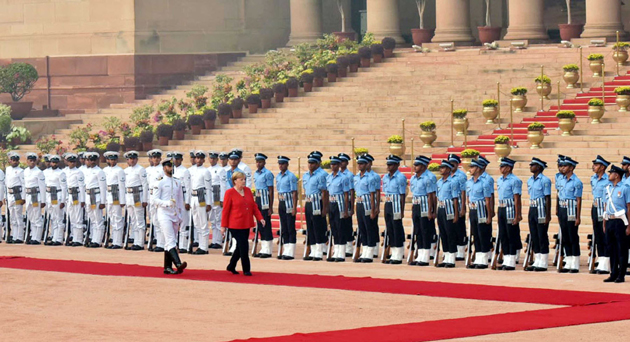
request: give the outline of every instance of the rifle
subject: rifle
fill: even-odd
[[[588,265],[589,273],[594,273],[595,271],[595,264],[596,246],[596,242],[594,238],[594,233],[592,234],[588,234],[587,237],[589,240],[588,244],[589,248],[589,252]]]
[[[50,221],[50,216],[45,209],[43,226],[43,230],[42,234],[43,234],[41,241],[45,244],[47,241],[49,231]]]
[[[327,261],[332,261],[333,259],[333,255],[332,257],[333,251],[333,238],[332,229],[331,229],[327,231],[328,239],[328,244],[326,252],[327,256]]]
[[[527,245],[525,258],[523,264],[523,268],[525,269],[531,265],[529,264],[532,264],[533,255],[532,244],[532,238],[530,233],[526,237],[526,243]]]
[[[148,251],[153,251],[154,247],[153,249],[154,232],[155,226],[153,221],[152,219],[150,226],[148,242]]]
[[[302,234],[305,235],[305,239],[304,242],[305,246],[303,254],[303,258],[305,258],[310,255],[311,249],[309,242],[308,234],[308,230],[306,229],[301,229]]]
[[[440,233],[437,234],[436,244],[436,248],[435,255],[433,261],[434,266],[436,266],[437,268],[440,252]]]
[[[255,227],[254,230],[255,235],[252,241],[253,243],[252,242],[251,256],[254,257],[255,257],[258,246],[259,238],[258,240],[259,230],[259,223],[257,222]]]
[[[354,246],[353,250],[352,261],[355,262],[360,258],[360,254],[361,246],[362,246],[360,238],[361,238],[360,231],[361,230],[357,228],[356,232],[354,232],[354,234],[356,237]]]
[[[475,257],[472,251],[472,249],[474,245],[472,239],[473,241],[473,229],[472,225],[470,225],[469,230],[469,235],[467,238],[467,245],[465,259],[465,266],[467,267],[469,266],[475,261],[474,258]]]
[[[554,250],[554,254],[553,265],[556,266],[557,266],[558,261],[559,257],[559,253],[560,255],[561,253],[560,239],[559,238],[561,234],[561,232],[557,233],[559,234],[554,234],[553,237],[555,244],[553,248]]]
[[[282,258],[283,250],[283,243],[282,239],[281,228],[277,230],[278,240],[278,244],[277,259],[281,259]]]
[[[70,219],[68,214],[67,213],[64,215],[65,225],[65,237],[64,242],[66,246],[69,246],[70,242],[71,235],[71,224]]]
[[[224,235],[223,247],[222,251],[224,256],[228,256],[230,255],[229,250],[229,245],[231,242],[231,240],[229,230],[226,229],[226,231]],[[191,240],[192,242],[193,238],[191,235]]]
[[[30,238],[30,233],[31,223],[27,216],[26,219],[26,226],[24,240],[27,243],[29,243],[31,239]]]
[[[109,242],[111,227],[111,221],[107,214],[106,216],[105,231],[104,235],[103,248],[107,248]]]
[[[500,258],[501,260],[503,254],[501,241],[497,236],[497,241],[495,247],[493,251],[491,262],[491,269],[496,270]]]
[[[415,228],[414,226],[412,233],[413,234],[407,235],[408,240],[410,241],[408,246],[409,252],[407,258],[407,264],[411,265],[411,264],[414,260],[415,255],[417,251],[416,248],[416,233]]]
[[[7,241],[8,241],[11,236],[11,228],[10,211],[8,206],[8,202],[7,200],[7,205],[5,209],[6,213],[5,218],[6,216],[6,227],[4,236],[4,240]]]
[[[388,232],[387,226],[382,234],[383,238],[383,242],[381,244],[383,248],[381,252],[381,261],[382,263],[386,263],[388,258],[389,258],[390,250]]]
[[[85,227],[84,238],[84,246],[87,247],[89,246],[90,238],[90,231],[91,221],[88,217],[87,223]]]
[[[192,210],[190,210],[189,223],[189,235],[188,240],[189,238],[187,245],[188,249],[188,253],[192,253],[194,241],[194,223]]]
[[[128,244],[129,234],[130,228],[129,230],[128,218],[129,220],[127,208],[125,208],[125,215],[123,227],[123,234],[124,238],[123,245],[124,249],[127,250],[129,249]]]
[[[563,267],[564,259],[564,255],[562,249],[562,235],[560,232],[558,235],[558,241],[556,245],[556,249],[557,261],[556,268],[559,272]]]

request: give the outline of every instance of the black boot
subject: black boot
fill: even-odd
[[[187,262],[181,262],[176,248],[171,248],[168,252],[169,253],[172,261],[176,267],[177,269],[177,274],[181,274],[187,266]]]
[[[169,252],[164,252],[164,274],[177,274],[177,273],[172,267],[172,260]]]

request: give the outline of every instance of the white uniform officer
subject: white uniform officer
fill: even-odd
[[[146,169],[150,195],[154,191],[158,181],[163,175],[163,171],[160,163],[163,152],[158,149],[154,149],[147,152],[151,165],[151,166]],[[154,217],[157,212],[157,207],[151,203],[150,204],[149,217],[153,226],[155,238],[157,243],[156,244],[155,252],[160,252],[164,251],[164,243],[163,236],[160,231],[159,221],[154,219]]]
[[[250,188],[252,187],[253,182],[253,178],[252,169],[246,164],[242,161],[243,150],[238,148],[235,148],[230,151],[230,155],[234,153],[238,155],[238,169],[242,171],[245,174],[246,178],[246,186]]]
[[[171,158],[165,158],[161,163],[164,175],[157,180],[152,197],[152,202],[156,208],[156,213],[154,217],[159,223],[160,228],[161,226],[162,241],[164,241],[164,274],[177,274],[182,273],[187,266],[187,262],[181,262],[176,248],[177,240],[177,234],[182,220],[182,216],[185,210],[184,208],[183,193],[181,182],[173,177],[173,166]],[[176,270],[171,267],[174,263]]]
[[[105,172],[97,165],[99,157],[98,152],[88,152],[84,154],[86,158],[85,185],[86,189],[86,214],[89,224],[88,228],[89,232],[90,242],[88,246],[93,248],[100,247],[102,242],[105,229],[103,215],[103,210],[107,204],[106,196],[107,186]]]
[[[7,155],[9,159],[9,164],[6,168],[5,182],[7,190],[7,207],[9,219],[6,225],[10,224],[11,233],[7,231],[7,243],[24,243],[24,233],[23,206],[25,202],[26,190],[25,192],[24,170],[19,167],[19,163],[20,157],[18,153],[14,152],[9,152]]]
[[[50,155],[49,159],[51,167],[43,171],[45,179],[46,189],[46,213],[48,217],[48,225],[49,229],[52,233],[52,238],[51,242],[45,241],[45,244],[50,245],[58,246],[63,244],[64,233],[63,214],[67,197],[67,188],[66,175],[59,167],[60,157],[56,155]]]
[[[212,242],[209,247],[211,249],[221,249],[221,221],[222,207],[221,178],[221,171],[223,168],[218,162],[219,153],[211,151],[207,153],[210,161],[210,165],[208,168],[212,178],[212,207],[209,216],[209,221],[212,231]]]
[[[195,152],[196,165],[189,169],[191,178],[191,212],[195,230],[199,232],[199,247],[193,254],[208,254],[209,233],[208,222],[208,213],[211,209],[210,200],[210,196],[212,193],[212,178],[210,173],[207,168],[203,166],[206,156],[205,152],[199,150]]]
[[[181,182],[183,194],[185,210],[186,210],[183,214],[179,237],[179,253],[188,253],[187,247],[188,248],[190,232],[190,205],[191,183],[191,178],[189,170],[184,166],[182,165],[183,161],[183,154],[179,152],[172,152],[166,155],[172,159],[174,164],[173,169],[173,177]]]
[[[126,202],[126,179],[124,170],[117,164],[119,156],[118,152],[109,151],[104,153],[108,166],[103,169],[106,177],[107,193],[106,199],[107,201],[107,217],[109,221],[109,228],[111,231],[112,241],[112,245],[108,246],[109,249],[118,249],[122,248],[123,240],[124,221],[123,212]]]
[[[130,250],[144,250],[144,241],[146,234],[146,210],[149,200],[149,190],[148,177],[145,169],[137,164],[138,160],[138,151],[130,151],[123,154],[127,161],[128,167],[124,169],[125,175],[126,197],[126,207],[128,219],[128,233],[133,239],[133,245]]]
[[[70,153],[66,155],[66,162],[68,166],[66,174],[68,198],[66,211],[70,225],[70,227],[72,234],[72,246],[81,246],[83,241],[84,224],[83,217],[83,209],[85,205],[85,180],[83,172],[77,167],[78,163],[78,155]]]
[[[4,172],[3,173],[1,169],[0,172],[0,208],[3,206],[6,193],[5,180],[6,180]],[[1,242],[5,235],[3,230],[4,228],[4,224],[0,222],[0,242]]]
[[[37,155],[34,153],[27,153],[27,163],[28,167],[24,170],[24,177],[26,192],[26,211],[27,221],[30,226],[30,241],[28,236],[24,238],[27,239],[27,244],[39,244],[42,237],[43,229],[43,221],[41,209],[45,207],[45,178],[43,173],[37,166]]]

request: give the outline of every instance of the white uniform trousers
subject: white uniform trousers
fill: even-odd
[[[39,242],[41,240],[43,231],[43,221],[41,208],[39,204],[35,206],[32,205],[28,205],[26,211],[27,219],[27,223],[31,222],[30,223],[30,236],[31,240],[37,241]]]
[[[199,239],[199,248],[208,251],[209,238],[208,217],[205,206],[200,206],[198,200],[196,196],[191,196],[191,209],[195,232],[198,232]]]
[[[157,206],[152,204],[150,209],[150,220],[154,227],[154,237],[156,240],[156,245],[155,247],[165,248],[165,243],[164,236],[161,232],[160,222],[157,218]]]
[[[183,249],[188,250],[189,243],[190,229],[190,218],[191,212],[189,211],[184,211],[183,214],[181,226],[179,230],[179,250]]]
[[[53,205],[48,203],[46,208],[46,212],[48,215],[49,236],[52,236],[52,242],[64,242],[64,237],[65,227],[63,221],[63,209],[60,209],[59,204]]]
[[[86,215],[90,225],[89,229],[90,233],[91,242],[101,244],[103,243],[103,237],[105,228],[104,223],[103,214],[103,210],[99,209],[97,204],[94,209],[89,205],[86,204]]]
[[[119,205],[107,204],[107,216],[110,222],[110,232],[113,243],[113,245],[122,246],[123,242],[123,233],[124,225],[123,208]]]
[[[134,239],[134,245],[144,248],[144,244],[146,233],[145,208],[141,206],[136,207],[133,202],[133,197],[131,201],[126,203],[132,203],[132,204],[125,207],[127,211],[128,219],[128,229],[131,232],[130,237]]]
[[[209,213],[209,219],[210,225],[212,229],[212,243],[221,245],[223,243],[222,239],[221,230],[221,223],[222,207],[219,205],[217,205],[212,207]]]
[[[75,205],[70,204],[66,207],[66,211],[69,221],[70,219],[70,223],[72,234],[72,239],[73,243],[83,243],[84,231],[83,213],[83,209],[80,204]]]
[[[13,240],[24,240],[24,227],[25,227],[23,219],[23,205],[16,205],[15,202],[9,202],[8,209],[9,209],[11,228],[11,235]]]
[[[176,247],[177,239],[178,226],[177,222],[174,222],[167,218],[159,220],[159,225],[162,229],[161,230],[162,239],[160,240],[164,241],[164,247],[165,251],[169,251],[171,249]]]

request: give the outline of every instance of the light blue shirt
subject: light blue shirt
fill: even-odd
[[[257,190],[266,189],[267,189],[274,186],[274,177],[272,173],[267,169],[265,168],[260,169],[262,170],[256,170],[254,173],[254,185]]]
[[[593,174],[590,181],[591,184],[592,194],[594,198],[605,198],[606,192],[606,188],[610,183],[609,179],[605,173],[604,173],[600,179],[597,174]],[[624,182],[620,182],[621,185]]]
[[[320,194],[321,192],[326,190],[326,180],[320,172],[316,171],[314,173],[306,172],[303,176],[302,181],[303,179],[303,187],[306,195]]]
[[[406,193],[407,179],[401,172],[397,170],[392,176],[389,172],[383,176],[382,192],[388,195],[396,194],[405,195]]]
[[[461,170],[457,169],[455,172],[452,176],[458,181],[458,188],[460,192],[466,190],[466,186],[467,178],[466,173]]]
[[[491,194],[494,194],[494,179],[488,173],[484,171],[480,177],[481,178],[486,182],[491,192]]]
[[[472,176],[466,183],[466,193],[470,202],[476,202],[482,200],[486,198],[491,198],[492,194],[489,189],[487,181],[485,181],[480,177],[476,180]]]
[[[415,174],[411,177],[410,182],[410,189],[414,197],[422,196],[426,196],[430,193],[435,193],[437,190],[437,180],[434,174],[427,170],[426,171],[419,176],[419,177]]]
[[[382,181],[380,175],[375,172],[372,170],[370,170],[369,173],[373,180],[377,185],[377,190],[379,190],[381,189]]]
[[[367,195],[371,193],[376,192],[376,190],[380,188],[380,181],[379,183],[380,178],[374,178],[370,173],[366,172],[361,177],[361,172],[358,172],[354,177],[354,188],[357,196]]]
[[[564,175],[560,173],[556,173],[555,178],[555,187],[557,191],[560,191],[561,187],[562,189],[563,184],[566,179]]]
[[[522,195],[522,181],[517,177],[511,173],[506,176],[506,177],[502,176],[498,178],[497,182],[497,186],[498,190],[499,200],[513,199],[515,195]]]
[[[627,210],[627,204],[630,203],[630,188],[621,182],[619,182],[615,187],[611,182],[608,186],[606,193],[606,212],[610,215],[614,214],[615,209],[618,211],[623,210]],[[611,200],[614,206],[614,210],[611,204]],[[610,196],[607,194],[610,193]]]
[[[459,186],[455,178],[448,176],[446,181],[442,178],[438,179],[437,184],[437,197],[439,201],[452,200],[460,197],[461,193],[459,190]]]
[[[583,184],[575,174],[574,174],[568,179],[564,176],[561,181],[561,186],[559,189],[558,196],[560,200],[573,200],[579,197],[582,197],[583,188]]]
[[[354,175],[350,170],[346,168],[346,170],[342,171],[340,169],[341,174],[347,178],[350,185],[350,189],[353,190],[354,190]]]
[[[535,178],[532,176],[529,178],[527,183],[529,196],[530,196],[530,200],[534,200],[545,197],[551,195],[551,180],[546,176],[541,173]]]
[[[228,189],[234,188],[233,187],[232,177],[233,173],[238,172],[245,173],[237,167],[234,170],[230,169],[227,171],[227,175]]]
[[[328,191],[331,196],[335,195],[339,195],[349,191],[350,189],[350,183],[348,178],[339,171],[336,174],[332,172],[327,175],[326,186]]]
[[[288,170],[283,173],[279,172],[276,178],[276,185],[278,193],[287,193],[297,191],[297,186],[298,178],[290,171]]]

